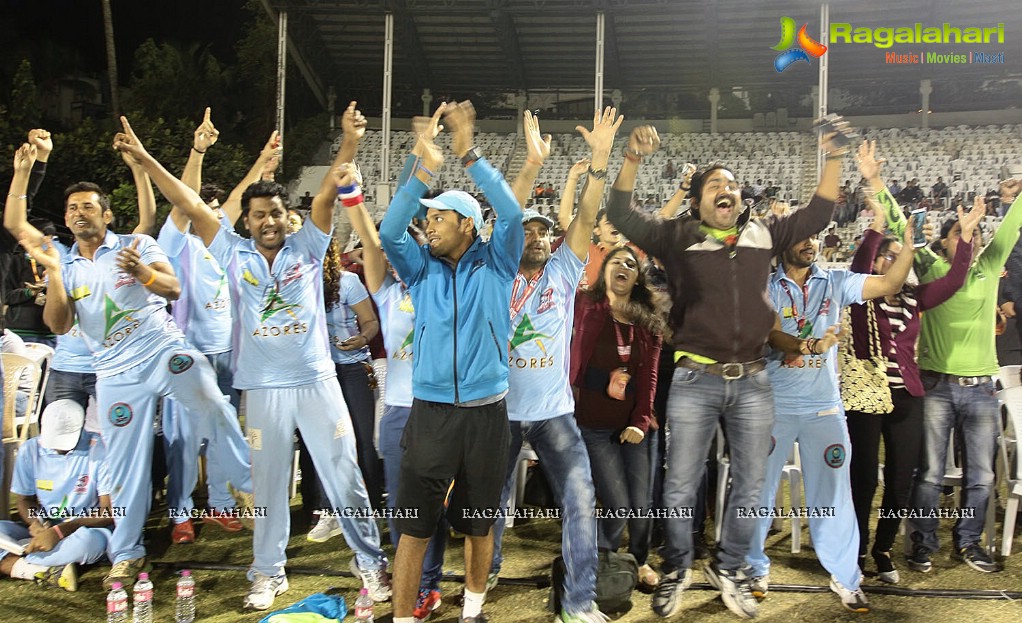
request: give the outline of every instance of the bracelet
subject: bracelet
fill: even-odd
[[[364,203],[364,196],[360,191],[358,194],[348,197],[344,197],[340,199],[343,206],[348,208],[355,207],[363,203]]]
[[[157,271],[151,269],[152,273],[150,278],[147,282],[140,284],[146,287],[148,287],[152,285],[155,281],[157,277]]]
[[[622,153],[625,158],[626,159],[633,162],[641,162],[643,157],[641,153],[636,150],[629,148],[627,145],[622,148]]]
[[[811,354],[821,354],[817,352],[817,347],[819,340],[818,338],[808,338],[807,341],[807,347]]]
[[[201,151],[193,147],[192,146],[192,151],[195,151],[196,153],[203,154],[203,156],[206,152],[205,150]]]
[[[54,524],[56,525],[52,526],[53,530],[57,533],[58,537],[62,540],[64,536],[58,525]]]
[[[8,197],[14,197],[18,199],[23,200],[27,199],[28,195],[26,194],[17,195],[13,193],[8,193]]]
[[[424,166],[421,162],[417,160],[415,170],[418,171],[422,171],[430,177],[435,177],[435,173]]]

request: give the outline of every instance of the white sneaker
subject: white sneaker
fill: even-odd
[[[864,613],[869,612],[870,609],[868,600],[865,594],[860,588],[852,590],[845,587],[832,575],[830,581],[830,588],[834,593],[838,594],[844,607],[851,612]]]
[[[277,596],[287,591],[289,587],[286,575],[269,576],[254,572],[255,579],[249,592],[244,601],[244,608],[263,611],[269,609]]]
[[[390,576],[385,569],[376,569],[364,570],[359,567],[356,558],[352,557],[349,565],[351,572],[361,579],[364,586],[368,591],[369,596],[376,602],[381,602],[389,600],[392,595]]]
[[[336,517],[325,514],[321,514],[317,523],[310,531],[307,536],[307,540],[311,542],[320,543],[325,542],[332,538],[341,534],[342,530]]]

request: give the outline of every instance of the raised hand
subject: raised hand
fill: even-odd
[[[211,120],[211,108],[206,107],[203,120],[193,133],[193,149],[201,154],[206,152],[206,150],[217,142],[219,134]]]
[[[1022,189],[1022,178],[1012,178],[1010,179],[1004,180],[999,183],[999,189],[1002,196],[1018,197],[1020,192]]]
[[[591,162],[589,158],[582,158],[572,165],[568,175],[569,179],[572,179],[576,181],[583,175],[587,173]]]
[[[857,162],[860,175],[868,181],[879,177],[882,166],[886,163],[886,159],[880,158],[876,158],[876,141],[871,141],[863,140],[857,150]]]
[[[967,214],[964,210],[964,207],[960,205],[957,208],[958,220],[961,230],[961,239],[967,242],[970,242],[976,229],[986,213],[986,206],[985,199],[981,196],[977,195],[974,199],[974,203],[972,208]]]
[[[443,162],[444,158],[442,150],[435,144],[434,140],[443,127],[440,123],[441,116],[445,113],[449,105],[442,102],[430,119],[426,120],[418,116],[412,123],[418,134],[418,139],[413,153],[422,159],[422,164],[434,174],[438,171]]]
[[[20,173],[29,174],[37,158],[37,147],[29,143],[25,143],[15,152],[14,161],[14,169],[15,173]]]
[[[26,231],[19,235],[19,242],[21,245],[37,263],[48,271],[60,271],[60,252],[50,239],[35,230],[30,233]]]
[[[46,129],[33,129],[28,132],[28,143],[36,147],[38,159],[44,161],[53,149],[52,135]]]
[[[823,135],[820,140],[821,147],[828,158],[838,158],[848,154],[851,150],[851,138],[854,134],[854,130],[849,123],[839,116],[835,116],[835,118],[826,125],[834,130]]]
[[[352,100],[341,116],[341,124],[344,140],[348,140],[359,141],[364,136],[368,121],[356,107],[358,102]]]
[[[136,236],[130,245],[121,249],[118,253],[115,262],[120,270],[131,275],[140,281],[145,281],[140,278],[140,273],[153,270],[142,263],[138,248],[141,238]]]
[[[580,125],[575,128],[583,137],[593,152],[609,153],[612,148],[615,135],[625,117],[617,115],[617,109],[613,107],[606,107],[601,115],[599,110],[595,111],[593,122],[593,129],[589,130]],[[657,138],[657,146],[659,146],[659,139]],[[655,136],[655,128],[653,131]]]
[[[525,110],[523,117],[523,127],[527,151],[527,160],[537,165],[541,166],[549,155],[551,146],[551,138],[550,134],[540,135],[539,120],[529,110]]]
[[[455,102],[447,104],[444,110],[444,118],[452,133],[452,149],[459,158],[463,156],[472,148],[474,139],[474,125],[476,114],[471,101],[467,100],[459,103]]]
[[[331,176],[335,186],[340,187],[345,187],[354,184],[360,184],[361,178],[358,168],[354,163],[344,163],[331,170]]]
[[[120,119],[124,131],[116,134],[113,143],[113,148],[121,153],[128,152],[136,161],[140,161],[149,155],[139,139],[132,129],[126,117],[121,116]]]
[[[282,141],[278,131],[273,131],[261,151],[258,159],[263,167],[273,159],[277,159],[278,163],[282,152]]]
[[[633,129],[628,142],[628,148],[634,152],[642,156],[648,155],[653,153],[660,147],[660,139],[654,126],[650,125],[644,125]]]

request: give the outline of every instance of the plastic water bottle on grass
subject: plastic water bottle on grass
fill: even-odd
[[[148,573],[143,572],[138,575],[138,580],[134,586],[133,593],[133,623],[153,623],[153,584],[149,579]]]
[[[107,623],[128,623],[128,600],[127,593],[120,582],[113,582],[111,591],[107,594]]]
[[[362,588],[356,601],[354,609],[356,623],[373,623],[374,619],[373,611],[374,603],[368,592],[368,588]]]
[[[195,581],[191,574],[191,570],[183,570],[176,586],[175,623],[192,623],[195,619],[195,605],[194,601],[195,585]]]

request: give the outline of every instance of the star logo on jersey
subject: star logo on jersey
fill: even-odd
[[[528,314],[523,314],[522,319],[516,328],[515,332],[510,341],[510,350],[513,351],[519,346],[530,341],[536,341],[537,345],[546,356],[546,351],[541,339],[550,339],[551,336],[536,331]]]
[[[123,320],[133,321],[135,320],[131,315],[139,310],[135,309],[122,310],[107,293],[105,300],[104,310],[106,323],[106,336],[109,337],[114,327]]]
[[[265,294],[263,307],[261,312],[260,323],[264,322],[271,317],[280,312],[287,312],[290,316],[296,320],[298,319],[297,315],[291,310],[294,308],[300,308],[302,305],[287,303],[280,294],[277,287],[275,286],[268,288]]]
[[[409,293],[406,290],[398,306],[399,312],[414,314],[415,312],[413,304]]]

